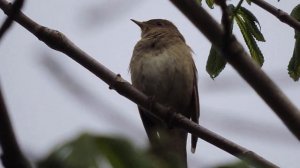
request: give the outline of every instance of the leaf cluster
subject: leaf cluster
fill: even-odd
[[[266,41],[261,30],[261,27],[259,22],[255,15],[249,10],[242,6],[244,0],[240,0],[238,4],[235,6],[232,4],[228,5],[228,9],[230,12],[230,16],[232,20],[231,25],[231,33],[235,22],[237,24],[246,44],[252,58],[259,66],[262,66],[264,62],[264,57],[262,52],[259,47],[257,42],[264,42]],[[216,50],[215,46],[212,45],[210,51],[207,62],[206,66],[206,70],[212,79],[216,78],[222,71],[226,65],[226,61],[220,53]],[[289,63],[288,68],[288,72],[291,78],[298,82],[300,75],[300,33],[297,31],[295,31],[295,44],[294,51]],[[300,22],[300,4],[293,9],[292,14],[290,15]],[[214,0],[206,0],[206,4],[212,9],[214,8]],[[251,0],[245,0],[249,5],[251,5]],[[202,0],[197,0],[198,4],[201,4]]]

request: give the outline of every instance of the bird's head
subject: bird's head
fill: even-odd
[[[163,19],[153,19],[146,21],[142,22],[131,19],[132,21],[138,25],[141,29],[141,38],[154,35],[162,33],[166,33],[171,34],[173,33],[182,36],[175,25],[171,22],[167,20]]]

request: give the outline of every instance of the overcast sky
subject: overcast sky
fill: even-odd
[[[299,168],[300,150],[299,143],[272,111],[246,82],[245,82],[229,64],[216,80],[211,80],[205,70],[206,62],[210,47],[210,43],[169,1],[147,0],[80,0],[76,1],[68,0],[27,0],[24,9],[24,13],[37,22],[43,25],[63,32],[73,42],[108,68],[130,81],[128,67],[134,45],[140,39],[140,29],[129,20],[134,19],[142,21],[157,18],[162,18],[170,20],[177,26],[195,53],[194,57],[199,74],[199,88],[201,112],[200,124],[213,131],[255,152],[281,167]],[[84,131],[105,135],[121,135],[133,141],[140,146],[145,146],[148,141],[138,114],[136,105],[108,88],[106,84],[75,62],[63,54],[52,50],[19,25],[14,24],[12,28],[5,36],[0,45],[0,73],[1,85],[19,143],[26,154],[32,159],[42,158],[54,147],[63,141],[72,139]],[[299,82],[294,82],[288,77],[287,66],[293,51],[294,43],[294,30],[263,10],[254,5],[250,6],[246,4],[242,5],[252,11],[260,21],[263,33],[267,42],[258,44],[266,58],[263,69],[295,104],[299,109],[300,91]],[[188,145],[188,156],[190,168],[207,167],[236,160],[236,158],[200,139],[196,154],[190,154]],[[300,2],[296,0],[283,1],[270,0],[269,2],[289,13]],[[212,10],[207,8],[204,2],[205,8],[218,20],[220,20],[220,11],[218,7]],[[235,24],[234,33],[243,43],[240,33]],[[6,16],[1,12],[0,17],[2,21]],[[229,3],[237,4],[238,1],[230,0]]]

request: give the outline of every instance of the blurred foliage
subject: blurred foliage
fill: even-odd
[[[49,156],[38,163],[38,168],[82,168],[96,168],[101,167],[107,164],[111,165],[111,167],[121,168],[132,167],[142,167],[149,168],[153,167],[149,159],[146,158],[144,153],[140,150],[135,148],[127,141],[123,139],[119,138],[111,138],[91,135],[89,134],[83,134],[74,140],[65,144],[58,148],[53,151]]]
[[[52,151],[48,156],[37,163],[37,168],[99,168],[103,167],[122,168],[180,168],[177,160],[173,158],[167,161],[159,158],[154,155],[151,151],[139,149],[126,140],[118,137],[111,137],[97,136],[85,133],[76,138],[72,141],[68,142]]]
[[[73,140],[62,145],[53,150],[47,157],[37,162],[37,168],[109,168],[176,168],[180,168],[181,162],[173,157],[169,154],[162,156],[165,150],[161,150],[163,147],[158,151],[159,153],[154,154],[154,150],[140,149],[136,147],[128,141],[122,138],[118,137],[114,137],[98,136],[86,133],[84,133],[78,137]],[[221,166],[217,166],[214,168],[249,168],[245,163],[240,161],[235,163],[226,164]]]
[[[300,32],[296,30],[295,31],[295,37],[294,35],[295,40],[295,44],[293,54],[288,66],[288,72],[291,78],[295,80],[296,81],[298,81],[300,76]],[[297,20],[300,21],[300,4],[299,4],[292,10],[291,15],[293,17]]]

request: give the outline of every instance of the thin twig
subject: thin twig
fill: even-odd
[[[1,90],[1,86],[0,88],[0,142],[2,149],[3,153],[1,157],[2,162],[5,168],[31,168],[31,166],[27,159],[25,158],[20,149],[14,134],[12,126],[9,117],[7,109],[5,105],[4,99]]]
[[[61,33],[42,26],[33,21],[22,13],[21,13],[14,19],[20,24],[44,42],[50,47],[64,53],[71,58],[90,71],[109,85],[111,89],[115,89],[119,93],[142,107],[147,111],[160,118],[167,121],[171,118],[173,122],[175,122],[174,126],[179,126],[185,129],[189,132],[193,134],[239,158],[254,165],[260,165],[263,167],[268,167],[272,168],[279,167],[264,159],[253,152],[222,137],[212,132],[197,124],[192,122],[188,119],[175,111],[171,111],[167,108],[156,102],[149,103],[149,98],[135,88],[128,82],[123,79],[120,75],[115,74],[76,46]],[[9,13],[8,3],[4,0],[0,0],[0,7],[5,13]],[[151,109],[152,111],[146,110]]]
[[[244,1],[245,0],[240,0],[238,4],[236,5],[234,13],[238,13],[235,11],[239,10],[239,9]]]
[[[222,13],[222,23],[224,30],[225,33],[224,34],[223,40],[224,40],[223,44],[226,44],[222,47],[224,48],[227,48],[227,44],[228,44],[231,42],[229,41],[232,34],[232,21],[228,7],[226,3],[226,0],[215,0],[216,5],[217,4],[221,7]]]
[[[268,3],[267,2],[266,0],[251,0],[251,2],[255,3],[255,4],[264,9],[278,18],[282,22],[287,24],[296,30],[300,31],[300,22],[296,20],[296,19],[292,17],[287,13],[279,9]]]
[[[182,11],[203,34],[211,41],[227,60],[238,72],[253,88],[273,110],[295,136],[300,140],[300,113],[296,106],[292,103],[273,81],[261,70],[259,66],[254,63],[250,58],[250,57],[245,51],[240,43],[232,36],[230,43],[225,45],[229,46],[224,50],[223,49],[224,43],[223,45],[224,40],[219,38],[224,37],[224,31],[218,23],[200,6],[194,1],[188,0],[171,0],[175,6]]]
[[[1,160],[3,164],[4,167],[9,168],[31,168],[31,166],[29,162],[24,156],[19,146],[15,137],[11,123],[9,117],[7,109],[5,105],[4,98],[2,94],[1,87],[0,88],[0,143],[3,153],[1,156]],[[6,20],[5,20],[0,29],[0,38],[1,40],[3,36],[8,29],[11,25],[15,16],[18,14],[23,5],[24,1],[25,0],[17,0],[12,4],[10,14]]]
[[[14,16],[19,12],[22,7],[24,3],[24,0],[15,0],[15,1],[12,5],[12,14],[8,16],[6,20],[5,20],[0,29],[0,38],[1,40],[3,36],[6,31],[11,25],[13,21]]]

